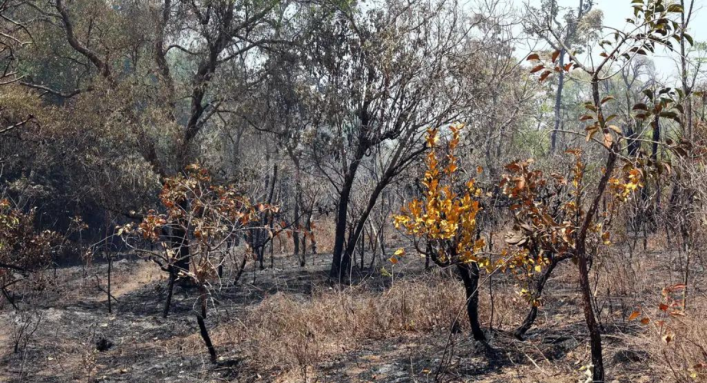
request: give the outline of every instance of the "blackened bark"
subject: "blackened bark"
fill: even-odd
[[[15,311],[19,311],[19,309],[15,302],[15,301],[11,295],[8,292],[5,287],[4,287],[0,289],[0,290],[7,301],[12,305],[15,310]]]
[[[660,115],[655,115],[653,123],[652,141],[651,150],[651,158],[654,162],[658,162],[658,154],[659,144],[661,141],[661,137],[660,120],[659,122]],[[651,212],[651,216],[656,214],[661,202],[661,189],[660,185],[656,182],[656,203],[654,211]],[[649,218],[655,219],[653,216]]]
[[[360,270],[364,269],[365,249],[365,230],[361,233],[361,237],[359,241],[360,264]]]
[[[300,220],[300,207],[299,198],[295,197],[295,203],[293,211],[293,223],[292,236],[294,248],[293,252],[296,257],[301,260],[300,255],[300,227],[301,229]]]
[[[537,280],[535,285],[534,298],[537,299],[541,298],[544,287],[554,269],[560,261],[569,258],[567,257],[552,257],[550,263],[545,270]],[[528,314],[520,326],[514,331],[514,335],[517,339],[522,340],[527,331],[532,327],[537,316],[538,308],[535,304],[533,304]]]
[[[337,213],[335,227],[335,239],[332,264],[330,272],[330,279],[341,284],[348,274],[348,269],[350,265],[350,253],[344,251],[347,221],[347,211],[350,198],[353,176],[349,180],[348,176],[341,191],[337,208]]]
[[[179,271],[183,271],[184,273],[188,273],[190,269],[190,257],[188,233],[186,229],[187,222],[182,219],[178,223],[172,230],[171,239],[172,237],[172,247],[178,255],[178,257],[174,265],[176,268],[175,273],[179,273]],[[179,203],[181,209],[186,212],[188,209],[188,202],[184,200]]]
[[[609,179],[615,167],[617,156],[617,144],[613,144],[609,149],[609,153],[605,167],[605,171],[598,185],[596,194],[584,218],[577,237],[576,246],[576,255],[578,262],[578,267],[583,308],[587,328],[589,332],[593,369],[593,382],[604,382],[604,370],[600,329],[595,316],[592,301],[591,285],[589,279],[589,254],[587,254],[586,245],[587,236],[589,229],[593,222],[598,210],[599,204],[607,187]],[[601,105],[598,101],[598,92],[596,76],[593,79],[595,105]]]
[[[111,291],[111,283],[112,261],[112,256],[108,254],[108,263],[107,284],[107,292],[106,290],[108,302],[108,310],[109,314],[112,313]]]
[[[393,169],[389,169],[383,176],[374,189],[370,197],[367,205],[361,216],[357,220],[355,228],[353,228],[352,232],[349,236],[344,252],[347,262],[350,262],[351,257],[354,252],[359,238],[365,227],[365,225],[379,197],[382,192],[392,180],[395,173]]]
[[[209,335],[208,330],[205,324],[204,318],[201,313],[197,313],[196,316],[198,325],[200,330],[200,334],[205,343],[210,356],[210,361],[215,364],[217,361],[217,354]]]
[[[586,254],[578,255],[578,265],[580,277],[580,285],[582,296],[583,310],[587,327],[589,331],[591,352],[593,369],[593,373],[592,378],[595,383],[599,382],[604,383],[604,372],[602,352],[601,333],[593,309],[591,293],[591,289],[588,272],[589,272],[588,261]]]
[[[247,258],[248,257],[244,255],[240,264],[240,266],[237,274],[235,278],[234,279],[233,284],[236,285],[240,279],[245,269]]]
[[[168,269],[169,277],[167,289],[167,294],[165,304],[163,310],[163,318],[167,318],[170,309],[173,292],[176,277],[176,273],[173,267],[169,265]]]
[[[466,294],[466,307],[469,321],[474,339],[480,341],[486,341],[486,337],[479,323],[478,308],[479,295],[478,291],[479,269],[476,263],[470,264],[457,264],[457,268],[463,281]]]

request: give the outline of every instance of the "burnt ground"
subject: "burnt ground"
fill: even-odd
[[[116,299],[112,313],[108,314],[105,291],[107,264],[73,267],[47,272],[39,290],[26,291],[18,314],[6,303],[0,312],[0,382],[304,382],[306,370],[296,378],[277,370],[262,370],[241,355],[236,346],[231,349],[216,344],[221,356],[217,366],[209,363],[193,313],[196,292],[190,288],[176,287],[171,313],[165,320],[161,315],[164,299],[165,276],[152,264],[139,260],[121,260],[113,263],[113,294]],[[588,359],[589,352],[574,280],[561,274],[551,282],[552,297],[548,299],[526,341],[517,341],[504,329],[491,331],[489,346],[470,340],[468,333],[451,335],[445,330],[428,333],[410,332],[386,339],[362,342],[328,355],[316,366],[317,374],[306,378],[310,382],[574,382],[583,379],[581,367]],[[274,268],[255,272],[252,263],[238,285],[216,286],[207,323],[210,327],[239,320],[245,310],[273,294],[284,293],[308,299],[314,289],[327,289],[326,274],[330,260],[328,256],[317,256],[311,265],[300,269],[293,257],[277,257]],[[619,382],[660,382],[658,377],[651,375],[646,353],[626,342],[627,334],[641,330],[631,323],[615,323],[605,329],[605,358],[610,374]],[[13,353],[16,330],[32,317],[26,332],[31,333],[22,351]],[[395,274],[398,279],[413,278],[424,272],[417,261],[413,266],[401,266]],[[384,291],[391,280],[375,274],[364,281],[370,289]],[[108,350],[98,352],[97,345]],[[36,317],[41,319],[35,330]]]

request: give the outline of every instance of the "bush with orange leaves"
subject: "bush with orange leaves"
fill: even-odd
[[[117,233],[136,253],[157,263],[170,277],[163,316],[168,314],[174,283],[177,278],[183,278],[197,286],[199,293],[196,315],[201,335],[207,346],[212,362],[216,362],[217,356],[204,323],[206,317],[210,291],[209,287],[220,281],[223,265],[227,259],[231,244],[243,237],[247,237],[252,230],[260,229],[261,215],[276,210],[270,206],[254,203],[233,185],[220,185],[213,181],[207,170],[195,164],[187,167],[184,173],[166,179],[159,197],[164,210],[160,213],[151,209],[138,225],[130,224],[118,228]],[[146,249],[145,243],[157,244],[158,251]],[[243,256],[243,262],[252,251],[246,243],[246,252]]]
[[[485,242],[481,236],[477,223],[477,216],[481,210],[480,198],[483,194],[472,179],[462,184],[458,178],[459,160],[455,153],[459,144],[462,125],[451,125],[449,129],[451,136],[446,144],[446,151],[438,146],[440,138],[438,129],[429,129],[427,135],[427,144],[430,150],[425,159],[426,171],[422,182],[423,190],[421,199],[415,199],[406,205],[394,219],[395,227],[412,236],[417,251],[430,259],[440,267],[456,267],[463,281],[467,297],[466,308],[473,335],[476,340],[486,340],[485,335],[480,326],[478,315],[478,287],[480,268],[492,268],[490,257],[484,254]],[[405,254],[399,249],[390,262],[398,262],[396,257]]]

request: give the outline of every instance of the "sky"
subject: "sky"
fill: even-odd
[[[593,9],[599,9],[603,11],[604,19],[604,25],[615,28],[623,29],[627,25],[625,19],[632,16],[631,0],[594,0],[594,5]],[[695,42],[707,42],[707,0],[694,0],[694,6],[693,17],[688,28],[688,32],[693,38]],[[656,53],[652,56],[657,72],[661,74],[665,80],[672,78],[677,78],[678,70],[676,64],[677,54],[656,49]],[[559,7],[570,7],[576,10],[580,0],[558,0]],[[531,5],[539,6],[541,0],[511,0],[514,6],[521,8],[529,1]],[[686,0],[686,7],[689,0]],[[679,0],[675,0],[678,4]]]

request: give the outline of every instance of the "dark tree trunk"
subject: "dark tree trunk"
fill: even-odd
[[[654,162],[658,162],[658,153],[659,145],[661,141],[661,131],[660,126],[659,115],[655,115],[653,123],[652,141],[651,154],[651,158]],[[662,190],[659,183],[656,181],[656,200],[655,209],[651,212],[652,218],[656,216],[661,202],[661,192]]]
[[[583,309],[586,323],[590,337],[590,342],[593,370],[593,382],[604,382],[604,372],[602,350],[601,336],[600,329],[595,316],[592,303],[591,288],[589,278],[589,273],[588,260],[583,247],[580,251],[578,248],[578,265],[580,277],[580,285],[582,297]]]
[[[15,301],[11,295],[9,293],[5,287],[2,287],[0,290],[5,298],[12,306],[15,310],[15,311],[19,311],[19,309],[15,302]]]
[[[566,257],[553,257],[550,263],[541,275],[536,281],[535,290],[533,293],[535,299],[540,299],[545,285],[554,269],[560,261],[568,258]],[[514,335],[517,339],[522,340],[527,331],[532,327],[537,316],[538,308],[535,304],[533,304],[528,314],[520,326],[514,331]]]
[[[311,208],[307,213],[307,221],[306,219],[307,229],[308,233],[310,233],[310,246],[312,254],[317,254],[317,249],[316,236],[315,236],[313,231],[314,229],[312,224],[312,220],[313,212]],[[305,250],[306,252],[306,248],[305,246]]]
[[[217,363],[217,354],[209,335],[208,330],[205,324],[205,320],[207,312],[206,303],[206,293],[203,286],[201,286],[200,299],[200,311],[196,313],[196,316],[201,336],[206,346],[210,356],[211,363]]]
[[[111,289],[111,285],[112,263],[112,256],[108,254],[108,262],[107,283],[107,289],[106,294],[107,292],[108,306],[108,313],[112,313]]]
[[[479,295],[478,292],[479,270],[478,266],[475,262],[471,264],[457,264],[457,268],[463,281],[466,294],[466,307],[469,321],[474,339],[480,341],[486,341],[486,337],[479,323],[478,308]]]
[[[348,275],[348,269],[350,265],[350,253],[346,252],[344,248],[346,234],[347,218],[347,211],[350,198],[351,190],[353,179],[347,179],[341,191],[337,208],[337,213],[335,227],[335,241],[334,245],[332,266],[330,272],[330,279],[341,284]]]
[[[306,265],[307,245],[307,237],[309,234],[309,225],[307,224],[305,228],[305,230],[302,234],[301,239],[301,250],[300,263],[300,267],[304,267]]]
[[[594,198],[583,220],[577,236],[575,255],[578,261],[579,280],[585,319],[590,338],[590,344],[593,368],[593,382],[604,382],[604,370],[600,329],[594,313],[591,289],[589,278],[589,255],[586,248],[587,235],[597,213],[599,205],[616,164],[618,146],[615,142],[609,149],[605,170],[598,184]],[[592,82],[592,87],[594,103],[598,109],[598,113],[602,113],[599,97],[597,73],[593,75]]]
[[[352,233],[349,237],[344,252],[347,262],[350,262],[351,256],[354,252],[356,246],[370,214],[374,207],[381,193],[392,179],[394,174],[390,171],[385,173],[374,189],[370,197],[367,205],[361,216],[357,220],[355,228],[353,228]]]
[[[176,276],[176,272],[172,266],[168,266],[169,280],[168,279],[167,294],[165,304],[163,310],[163,318],[167,318],[170,309],[173,292]]]
[[[364,229],[361,234],[360,238],[359,239],[359,250],[360,260],[359,264],[360,270],[364,270],[365,249],[365,229]]]
[[[177,226],[172,229],[171,237],[172,239],[172,246],[178,255],[178,257],[174,265],[176,268],[175,273],[181,271],[188,273],[190,269],[190,257],[188,233],[186,227],[188,223],[182,220],[180,220]],[[188,202],[184,200],[179,203],[180,208],[187,212],[188,209]]]
[[[293,223],[292,236],[294,248],[294,255],[299,258],[300,254],[300,251],[306,251],[306,249],[300,249],[300,243],[301,220],[300,216],[301,202],[301,196],[299,182],[299,170],[296,170],[296,174],[295,189],[296,187],[294,202],[295,202],[293,212]]]
[[[268,198],[268,205],[272,205],[273,203],[275,192],[275,185],[278,179],[278,165],[274,163],[273,171],[272,182],[270,186],[270,190]],[[272,233],[274,225],[274,214],[271,210],[266,216],[270,233]],[[274,268],[274,242],[271,238],[270,243],[270,269]],[[262,257],[261,255],[261,270],[262,268]],[[264,253],[264,244],[262,250]]]
[[[234,279],[233,284],[236,285],[240,279],[245,269],[247,258],[247,257],[248,256],[244,255],[240,264],[237,275],[236,276]]]

